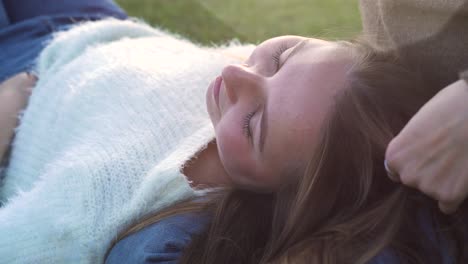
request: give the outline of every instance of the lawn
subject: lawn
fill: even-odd
[[[215,43],[222,43],[234,38],[246,42],[257,43],[268,38],[280,35],[291,34],[317,37],[329,39],[350,39],[360,31],[360,21],[357,0],[116,0],[130,15],[141,18],[153,25],[158,25],[185,36],[197,42],[206,44]]]

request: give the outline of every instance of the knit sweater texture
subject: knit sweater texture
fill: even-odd
[[[56,35],[39,57],[37,67],[39,79],[17,129],[9,164],[5,170],[0,195],[3,205],[0,209],[0,263],[102,263],[105,254],[112,242],[120,232],[143,217],[182,199],[203,195],[203,191],[192,189],[187,179],[181,172],[181,166],[214,138],[214,132],[206,112],[205,93],[210,81],[220,74],[223,66],[240,61],[229,54],[247,56],[253,49],[252,45],[231,44],[223,47],[204,48],[162,30],[153,28],[141,22],[110,20],[88,22]]]
[[[360,0],[360,8],[362,16],[363,28],[365,34],[377,48],[384,50],[398,50],[407,61],[418,69],[426,79],[436,86],[442,88],[457,80],[460,76],[468,81],[468,34],[468,0]]]

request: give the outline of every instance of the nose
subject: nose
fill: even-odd
[[[228,97],[232,104],[233,104],[243,96],[246,95],[251,96],[256,93],[260,92],[262,87],[263,77],[255,72],[253,69],[245,65],[227,65],[223,70],[221,75],[223,79],[225,85],[225,89]]]

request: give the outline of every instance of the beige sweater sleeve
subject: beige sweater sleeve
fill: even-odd
[[[402,53],[406,59],[420,69],[431,82],[441,87],[445,86],[457,80],[460,73],[468,69],[468,0],[452,0],[448,1],[434,0],[360,0],[360,8],[362,17],[364,33],[377,48],[384,50],[397,50]],[[460,75],[467,77],[466,73]]]

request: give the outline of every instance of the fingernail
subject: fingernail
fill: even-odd
[[[399,182],[399,177],[398,173],[394,172],[388,165],[386,158],[384,161],[384,165],[387,175],[392,181]]]

